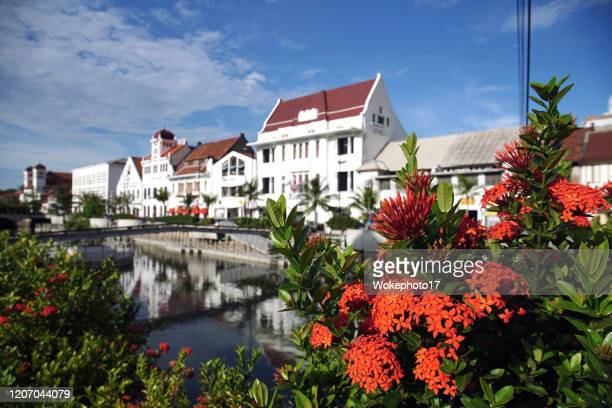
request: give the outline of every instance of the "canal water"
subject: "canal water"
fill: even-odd
[[[148,341],[155,348],[160,342],[169,342],[172,351],[158,362],[164,368],[182,346],[192,347],[194,354],[188,360],[189,365],[194,368],[196,375],[193,379],[187,379],[186,388],[192,401],[199,395],[199,371],[201,362],[217,357],[223,358],[228,364],[235,364],[235,346],[243,345],[251,349],[258,347],[262,348],[263,354],[256,367],[255,375],[270,386],[275,368],[293,359],[296,352],[289,339],[292,330],[300,324],[301,320],[291,312],[281,312],[283,305],[276,295],[276,288],[282,279],[282,271],[274,268],[225,261],[204,257],[194,254],[181,254],[154,247],[136,245],[134,249],[133,268],[126,269],[122,274],[122,284],[124,291],[134,298],[140,306],[137,319],[151,321],[156,327],[150,335]]]

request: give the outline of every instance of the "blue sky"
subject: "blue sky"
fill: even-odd
[[[0,188],[19,186],[23,167],[41,161],[56,170],[67,170],[77,166],[130,155],[147,155],[149,135],[164,125],[191,143],[221,138],[244,130],[252,140],[278,97],[288,98],[383,74],[397,113],[406,130],[425,136],[518,124],[517,61],[514,1],[421,0],[376,2],[366,1],[215,0],[145,1],[38,1],[7,0],[0,2]],[[552,75],[571,74],[576,85],[561,108],[577,115],[580,122],[586,114],[600,114],[612,109],[612,0],[533,0],[532,80],[546,80]]]

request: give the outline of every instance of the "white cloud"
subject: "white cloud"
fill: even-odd
[[[305,49],[308,47],[304,44],[287,38],[282,37],[277,39],[279,45],[284,48],[295,51],[300,51]]]
[[[14,3],[0,2],[0,13],[3,17],[0,33],[0,121],[24,132],[17,133],[0,128],[0,153],[5,167],[19,168],[36,161],[53,161],[64,168],[89,161],[110,159],[124,153],[128,142],[146,144],[129,135],[151,134],[161,124],[179,123],[181,118],[193,112],[208,110],[220,106],[237,106],[253,109],[273,104],[274,96],[265,88],[266,76],[254,69],[254,64],[242,57],[231,55],[224,45],[226,38],[221,32],[203,30],[178,37],[154,37],[145,25],[135,25],[130,22],[134,16],[120,8],[92,9],[80,4],[67,2]],[[106,132],[87,132],[87,128],[101,129]]]
[[[322,68],[314,68],[312,69],[308,69],[303,71],[301,75],[302,80],[303,79],[309,79],[314,77],[326,71]]]
[[[553,0],[543,4],[537,4],[532,7],[531,24],[533,28],[544,28],[552,26],[560,22],[578,10],[595,6],[609,4],[609,0]],[[503,31],[512,31],[516,30],[516,13],[513,14],[507,18],[503,27]]]

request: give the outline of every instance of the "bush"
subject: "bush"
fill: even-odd
[[[82,211],[82,215],[86,218],[100,218],[104,216],[105,212],[105,205],[104,201],[101,197],[94,193],[85,193],[80,196],[80,200]]]
[[[90,228],[90,224],[89,219],[85,217],[79,213],[75,213],[70,215],[67,219],[64,224],[64,230],[81,230]]]
[[[237,226],[245,228],[250,228],[263,229],[271,227],[267,218],[257,218],[243,217],[239,217],[233,220]]]
[[[464,281],[465,294],[452,296],[437,292],[371,295],[365,292],[363,281],[366,265],[350,247],[343,250],[321,235],[310,235],[303,219],[298,219],[296,207],[287,214],[285,198],[266,201],[272,226],[271,238],[275,248],[288,258],[287,280],[279,289],[279,296],[288,308],[309,321],[294,332],[294,341],[302,355],[296,364],[276,371],[278,389],[292,392],[297,406],[335,407],[422,406],[475,408],[513,406],[611,407],[609,388],[612,371],[612,351],[610,277],[608,263],[610,224],[602,226],[593,215],[610,210],[610,183],[603,190],[568,182],[570,163],[564,161],[561,143],[575,127],[572,116],[559,114],[556,106],[571,87],[562,88],[563,82],[553,78],[548,84],[531,84],[538,96],[531,99],[544,109],[529,114],[531,125],[520,130],[520,139],[496,154],[500,166],[508,170],[503,181],[484,193],[483,204],[489,211],[498,211],[501,222],[487,229],[458,209],[450,183],[444,182],[432,187],[430,174],[417,170],[417,137],[411,134],[401,148],[408,162],[397,176],[406,193],[383,200],[372,227],[388,240],[377,255],[384,259],[388,250],[419,248],[443,254],[453,248],[472,249],[490,247],[498,256],[504,248],[582,249],[575,259],[580,270],[576,287],[565,281],[567,266],[550,269],[535,268],[538,280],[556,286],[562,295],[501,296],[498,292],[502,281],[497,273],[504,272],[511,282],[520,283],[526,279],[509,268],[503,272],[495,262],[488,261],[487,286],[467,286]],[[530,259],[525,251],[517,251],[515,270]],[[585,255],[588,248],[599,248]]]
[[[362,225],[359,220],[353,218],[349,215],[345,214],[336,214],[328,220],[327,224],[331,229],[344,231],[348,229],[356,229],[361,227]]]
[[[27,204],[20,202],[18,197],[13,191],[9,191],[5,192],[0,190],[0,214],[23,214],[31,212]]]
[[[198,223],[201,225],[213,225],[215,222],[216,221],[212,218],[202,218],[204,219],[200,219]]]

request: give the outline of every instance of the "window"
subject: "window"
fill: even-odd
[[[354,172],[352,171],[350,172],[349,173],[349,182],[350,190],[352,191],[354,188]]]
[[[299,146],[299,157],[301,160],[303,151],[302,148],[302,143],[300,143]]]
[[[262,180],[262,193],[267,194],[275,193],[274,192],[274,178],[272,177],[263,177]]]
[[[348,138],[339,138],[337,144],[338,142],[338,155],[344,155],[348,153]]]
[[[229,163],[230,162],[226,161],[222,164],[222,176],[224,177],[228,175],[229,173]],[[264,156],[265,158],[265,155]],[[264,160],[265,162],[265,159]]]
[[[269,163],[270,161],[271,156],[270,149],[265,149],[262,151],[263,157],[263,163]]]
[[[338,191],[347,191],[348,189],[348,172],[339,172],[337,173]]]
[[[308,158],[308,150],[309,142],[306,142],[305,145],[305,152],[304,157],[307,158]]]
[[[179,183],[178,186],[178,194],[180,195],[184,193],[184,183]]]
[[[319,157],[319,146],[320,144],[318,139],[315,144],[316,153],[316,157]]]
[[[295,144],[293,144],[293,159],[296,159],[297,157],[297,145]]]
[[[285,161],[285,145],[283,145],[281,149],[282,162],[283,161]]]
[[[354,153],[354,137],[351,137],[350,140],[350,153]]]
[[[379,107],[379,113],[382,114],[383,110],[383,108],[381,107]]]
[[[379,190],[390,190],[391,186],[391,180],[389,179],[382,179],[378,181],[379,186]]]
[[[372,114],[372,122],[373,124],[376,120],[376,114]]]
[[[154,165],[153,168],[153,173],[157,173],[157,165]]]
[[[390,120],[387,116],[386,121],[386,125],[388,128],[390,124]]]
[[[491,186],[489,185],[494,185],[501,181],[501,174],[499,173],[492,173],[490,174],[486,174],[485,177],[485,185]]]
[[[285,194],[285,176],[282,176],[281,179],[281,193]]]
[[[385,117],[379,115],[378,118],[378,124],[383,125],[385,124]]]
[[[239,196],[240,192],[240,187],[222,187],[222,196],[227,197],[234,197]]]
[[[244,171],[245,167],[244,161],[235,157],[231,157],[222,164],[222,176],[233,175],[244,175]]]

